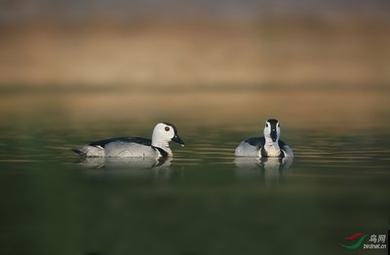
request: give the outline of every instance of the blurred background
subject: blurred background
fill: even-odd
[[[144,1],[102,0],[88,1],[68,0],[0,0],[0,87],[58,87],[71,86],[160,88],[165,87],[195,88],[202,87],[266,87],[270,86],[297,87],[326,87],[387,86],[390,80],[390,27],[389,22],[390,3],[386,0],[332,0],[328,1],[290,0],[220,0],[208,1],[148,0]]]
[[[0,116],[7,118],[13,116],[23,120],[30,118],[50,119],[49,115],[62,115],[69,125],[87,123],[85,128],[91,128],[91,124],[102,124],[104,120],[120,122],[130,120],[134,123],[152,123],[167,118],[179,125],[198,126],[206,125],[231,126],[240,121],[242,125],[256,125],[271,116],[282,118],[289,126],[299,128],[310,127],[343,129],[339,122],[342,118],[352,130],[387,125],[385,108],[390,81],[390,4],[388,0],[345,0],[315,1],[297,0],[277,1],[263,0],[167,1],[149,0],[144,1],[100,0],[93,1],[61,0],[0,0],[0,95],[2,95]]]

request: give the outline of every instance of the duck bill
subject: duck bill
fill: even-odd
[[[272,130],[270,135],[273,142],[275,142],[277,139],[277,134],[276,130]]]
[[[179,144],[183,147],[184,147],[184,143],[182,139],[177,135],[175,135],[172,139],[172,141]]]

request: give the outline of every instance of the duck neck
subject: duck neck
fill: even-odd
[[[271,137],[264,136],[265,138],[265,145],[270,146],[274,145],[278,145],[278,143],[279,139],[278,139],[274,142]]]
[[[267,138],[266,136],[265,141],[266,139],[264,149],[268,157],[280,157],[281,153],[282,153],[280,149],[278,141],[280,140],[278,138],[275,142],[269,137]]]
[[[169,142],[155,139],[152,138],[152,146],[157,147],[167,152],[169,156],[172,156],[172,152],[169,146]]]

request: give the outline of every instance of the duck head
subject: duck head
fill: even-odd
[[[279,140],[280,136],[280,125],[278,120],[276,119],[268,119],[265,124],[264,131],[264,136],[267,142],[268,141],[276,142]]]
[[[183,141],[179,136],[176,128],[173,124],[167,123],[158,123],[154,128],[152,136],[152,145],[163,149],[168,147],[169,149],[169,142],[172,141],[184,146],[184,142]]]

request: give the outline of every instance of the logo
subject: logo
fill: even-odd
[[[386,249],[387,247],[386,241],[388,237],[385,233],[376,233],[368,234],[361,232],[357,232],[349,235],[344,238],[344,242],[340,245],[344,248],[348,250],[357,250],[364,249],[362,250],[371,249]]]
[[[356,250],[362,248],[363,244],[363,243],[367,237],[367,234],[365,234],[362,232],[356,232],[344,238],[344,239],[348,241],[348,244],[341,244],[341,246],[349,250]]]

